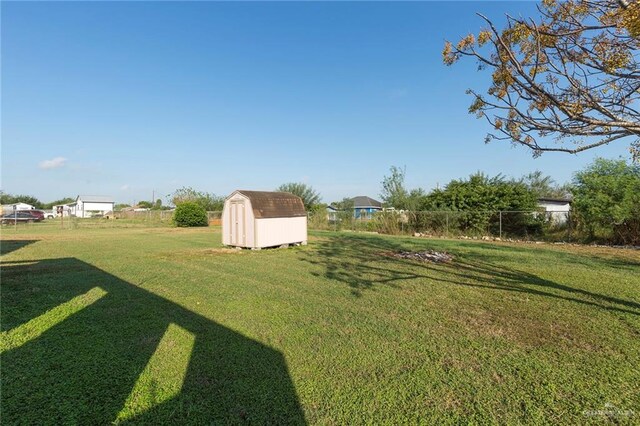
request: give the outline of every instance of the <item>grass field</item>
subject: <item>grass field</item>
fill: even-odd
[[[221,247],[219,230],[127,227],[99,227],[61,230],[49,223],[2,229],[1,323],[2,329],[2,424],[215,423],[307,423],[311,424],[418,423],[527,423],[598,424],[604,422],[640,423],[640,251],[546,245],[515,245],[326,232],[314,233],[307,247],[256,251],[227,250]],[[383,254],[400,249],[445,249],[456,256],[452,264],[435,265],[391,258]]]

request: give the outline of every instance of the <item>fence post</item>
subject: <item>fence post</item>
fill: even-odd
[[[499,211],[499,238],[502,239],[502,211]]]
[[[449,237],[449,212],[447,212],[445,213],[446,219],[446,236]]]

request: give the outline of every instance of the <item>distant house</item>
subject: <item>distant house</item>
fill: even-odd
[[[329,204],[326,208],[327,220],[331,222],[333,222],[337,220],[338,210],[337,208]]]
[[[384,210],[381,202],[367,196],[357,196],[352,199],[354,210],[354,217],[357,219],[370,219],[374,213]]]
[[[69,204],[70,215],[78,217],[86,218],[98,215],[103,215],[114,210],[115,201],[111,197],[97,196],[79,195],[74,203]]]
[[[551,221],[557,224],[562,224],[568,221],[571,208],[571,198],[562,198],[542,197],[538,199],[538,207],[544,210]]]
[[[5,212],[11,212],[15,210],[33,210],[36,208],[35,207],[26,203],[20,202],[11,204],[3,205],[2,206],[2,211]]]

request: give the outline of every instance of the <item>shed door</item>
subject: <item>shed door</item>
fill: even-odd
[[[243,201],[231,202],[231,226],[230,228],[231,236],[230,240],[232,245],[240,246],[244,246],[246,241],[245,232],[245,205]]]

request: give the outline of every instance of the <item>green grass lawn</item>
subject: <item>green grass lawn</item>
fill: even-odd
[[[256,251],[222,249],[219,230],[101,226],[61,230],[53,223],[2,229],[1,324],[2,328],[2,424],[215,423],[308,423],[312,424],[417,423],[552,423],[575,424],[611,422],[640,423],[640,255],[638,251],[547,245],[516,245],[327,232],[314,233],[307,247]],[[428,264],[388,257],[385,253],[402,249],[443,249],[455,255],[453,264]]]

